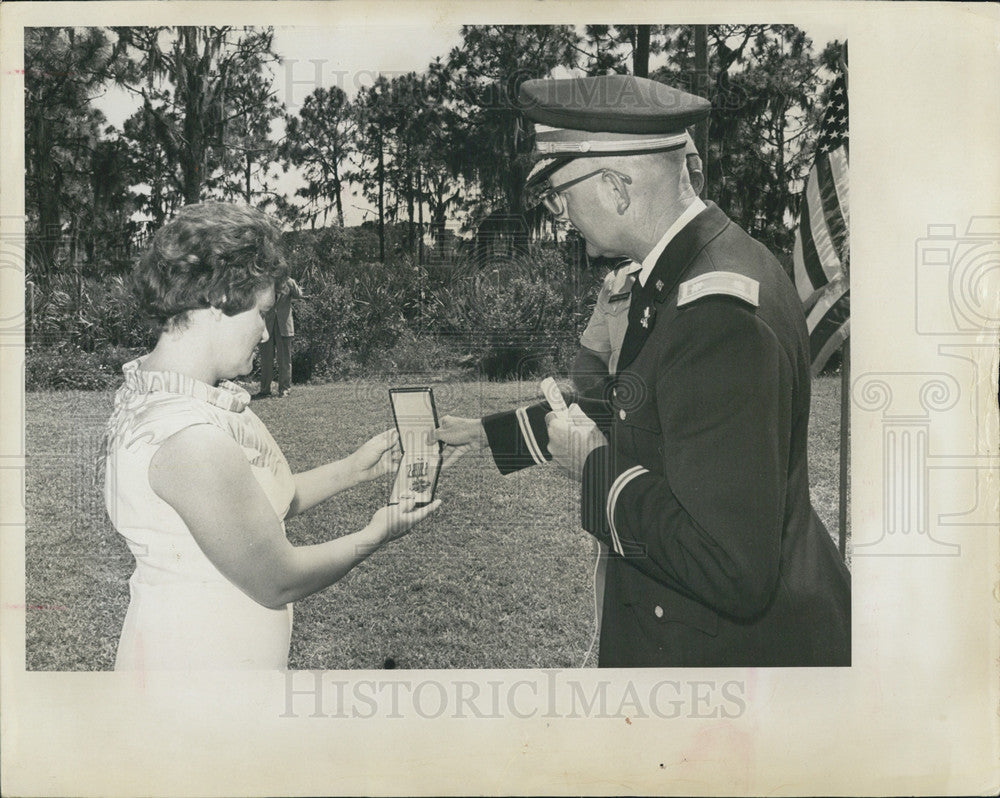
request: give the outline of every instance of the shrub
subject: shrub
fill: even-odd
[[[117,275],[102,283],[94,282],[87,296],[87,302],[82,311],[92,323],[90,334],[90,346],[101,347],[151,348],[155,343],[157,335],[140,312],[137,300],[126,278]]]
[[[369,372],[384,375],[432,374],[439,378],[467,376],[470,370],[470,363],[460,347],[448,336],[406,329],[392,348],[374,353],[368,364]]]
[[[30,391],[43,390],[104,390],[118,387],[122,381],[121,369],[123,364],[137,357],[144,350],[113,346],[103,348],[96,352],[87,352],[71,341],[63,340],[51,345],[29,345],[25,353],[25,389]]]
[[[293,379],[297,382],[383,374],[474,371],[493,379],[566,370],[600,283],[600,275],[579,271],[571,245],[534,247],[530,253],[486,251],[484,256],[455,264],[440,262],[417,265],[406,252],[405,224],[387,227],[387,263],[378,263],[376,230],[370,226],[346,230],[339,227],[285,234],[288,262],[308,297],[294,305],[296,332],[292,353]],[[140,315],[126,278],[115,276],[99,278],[56,273],[40,288],[29,283],[27,373],[31,389],[117,385],[122,363],[155,343],[155,337]]]
[[[328,379],[350,375],[354,366],[349,342],[357,336],[361,321],[350,292],[346,287],[318,277],[305,287],[308,299],[294,303],[295,328],[296,332],[292,354],[293,380],[301,382],[317,378]]]
[[[42,286],[28,281],[26,288],[26,326],[29,343],[71,341],[83,351],[91,352],[110,347],[150,347],[155,341],[155,335],[140,314],[137,302],[125,278],[116,275],[100,280],[93,278],[78,278],[73,275],[61,274],[54,276]]]
[[[579,334],[589,315],[590,302],[599,282],[590,275],[582,275],[568,267],[558,252],[549,249],[537,251],[526,257],[484,264],[484,269],[466,275],[443,292],[434,309],[441,330],[460,340],[482,375],[492,379],[527,377],[568,367],[566,359],[576,350]]]
[[[429,297],[440,291],[440,283],[433,280],[426,268],[414,264],[404,256],[391,263],[362,262],[331,264],[330,273],[316,274],[303,286],[308,298],[295,304],[296,334],[311,340],[296,345],[297,351],[314,350],[313,343],[324,352],[313,351],[312,358],[314,366],[332,358],[342,365],[327,370],[329,374],[345,375],[351,359],[356,367],[371,367],[396,345],[405,331],[419,326]]]

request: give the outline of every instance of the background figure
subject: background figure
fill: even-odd
[[[260,346],[260,364],[261,384],[258,397],[266,397],[271,395],[271,385],[273,378],[273,366],[276,352],[278,365],[278,397],[285,397],[291,389],[291,357],[292,339],[295,335],[292,303],[292,299],[304,299],[304,294],[294,279],[289,276],[278,292],[274,306],[264,317],[269,338]]]

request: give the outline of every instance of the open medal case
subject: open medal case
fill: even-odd
[[[401,499],[412,497],[417,508],[433,501],[441,466],[443,444],[438,441],[428,442],[429,434],[439,426],[432,388],[427,387],[389,389],[390,401],[402,452],[402,458],[390,494],[388,504],[398,504]]]

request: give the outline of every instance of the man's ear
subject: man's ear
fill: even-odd
[[[627,184],[619,175],[611,171],[606,171],[601,179],[606,181],[613,191],[614,195],[616,209],[619,215],[623,215],[630,205],[630,197]]]
[[[704,185],[704,173],[700,170],[696,170],[694,171],[689,171],[689,177],[691,185],[696,195],[701,196]]]

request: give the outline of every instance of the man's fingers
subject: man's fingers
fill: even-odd
[[[448,428],[456,424],[462,420],[457,417],[449,415],[443,415],[440,419],[437,429]]]
[[[450,428],[448,423],[445,419],[438,427],[428,431],[427,440],[428,444],[432,444],[441,441],[447,443],[447,438],[450,433],[453,434],[454,430]]]

